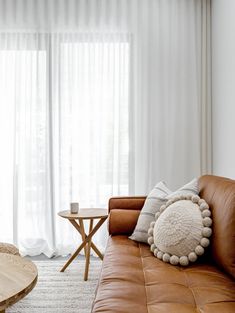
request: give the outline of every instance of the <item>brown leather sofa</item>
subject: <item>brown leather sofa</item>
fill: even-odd
[[[200,196],[206,200],[211,208],[213,220],[213,233],[210,247],[205,255],[198,260],[198,262],[187,267],[173,266],[159,260],[152,255],[147,244],[138,243],[128,239],[136,224],[139,213],[144,203],[145,197],[135,197],[111,198],[109,204],[110,215],[109,222],[109,230],[110,236],[105,255],[100,279],[92,309],[92,313],[104,312],[111,313],[235,313],[235,307],[235,187],[235,181],[229,179],[206,175],[199,179]]]

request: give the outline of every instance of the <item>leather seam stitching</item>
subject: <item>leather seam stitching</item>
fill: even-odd
[[[186,272],[184,272],[185,277],[186,281],[187,287],[191,292],[194,300],[194,304],[196,311],[200,313],[201,311],[199,307],[198,308],[197,304],[194,292],[192,288],[190,286],[188,280],[188,276]]]

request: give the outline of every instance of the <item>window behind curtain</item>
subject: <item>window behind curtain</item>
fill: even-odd
[[[117,36],[109,36],[107,41],[105,36],[77,36],[40,34],[36,36],[25,34],[18,39],[14,33],[13,44],[0,44],[0,123],[1,127],[0,138],[1,147],[0,164],[0,204],[0,240],[17,241],[23,253],[35,254],[41,251],[50,255],[55,248],[60,254],[68,251],[64,248],[76,242],[77,238],[69,227],[56,218],[56,212],[63,209],[68,209],[71,201],[79,201],[82,207],[106,206],[109,196],[128,193],[129,180],[129,130],[128,126],[129,116],[129,41]],[[56,233],[54,225],[56,220]]]
[[[47,115],[46,84],[47,80],[46,73],[46,51],[21,50],[0,50],[0,123],[1,127],[0,138],[1,147],[0,162],[0,203],[1,207],[0,212],[0,238],[4,237],[11,242],[13,238],[13,232],[12,230],[15,225],[13,215],[17,215],[19,229],[17,230],[23,232],[26,223],[29,231],[33,231],[33,225],[30,221],[31,214],[38,215],[42,213],[41,210],[46,209],[46,200],[44,194],[47,163],[46,145],[45,145],[47,134],[47,125],[46,121]]]
[[[74,198],[78,197],[89,205],[88,200],[92,201],[91,205],[104,204],[110,194],[128,194],[128,150],[129,146],[128,137],[128,117],[129,51],[129,42],[94,42],[61,43],[60,65],[61,75],[60,83],[63,88],[61,88],[60,135],[60,150],[61,180],[65,194],[71,193]]]

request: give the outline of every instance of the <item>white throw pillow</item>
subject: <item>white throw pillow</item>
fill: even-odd
[[[151,222],[154,221],[155,214],[159,211],[161,206],[167,202],[168,200],[177,195],[184,195],[190,193],[196,195],[198,194],[198,183],[197,179],[194,179],[188,183],[174,192],[173,192],[166,186],[165,182],[162,181],[157,184],[149,194],[146,199],[143,207],[141,211],[138,219],[137,224],[133,233],[129,238],[136,241],[141,242],[147,243],[148,237],[148,230]]]
[[[173,265],[179,265],[186,266],[190,263],[188,261],[195,262],[198,257],[204,253],[204,249],[210,244],[209,238],[212,232],[211,227],[212,221],[210,217],[211,213],[207,203],[197,195],[181,195],[170,199],[165,205],[161,206],[160,211],[155,214],[155,221],[150,224],[148,243],[152,246],[150,248],[156,257],[172,264]]]

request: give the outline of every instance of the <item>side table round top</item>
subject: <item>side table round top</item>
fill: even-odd
[[[71,219],[93,219],[104,218],[108,216],[108,211],[107,209],[99,208],[81,208],[83,209],[79,209],[79,211],[77,214],[73,214],[68,210],[59,212],[58,215],[64,218]]]
[[[14,255],[5,253],[0,253],[0,311],[4,311],[8,306],[13,304],[17,302],[29,293],[34,287],[36,285],[38,273],[36,265],[34,263],[19,256]]]

